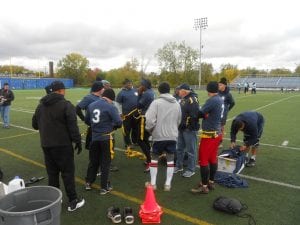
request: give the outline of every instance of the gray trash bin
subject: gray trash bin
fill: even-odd
[[[7,195],[0,199],[0,225],[60,225],[61,202],[62,196],[62,192],[58,189],[54,187],[46,186],[33,186],[13,192]]]

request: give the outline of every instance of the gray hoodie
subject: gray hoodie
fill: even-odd
[[[146,128],[152,135],[153,141],[161,141],[172,140],[176,141],[178,137],[178,127],[181,121],[181,108],[179,104],[171,94],[167,93],[165,94],[161,94],[158,99],[154,100],[151,104],[145,115],[146,117]]]

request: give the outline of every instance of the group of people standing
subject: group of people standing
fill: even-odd
[[[68,210],[73,211],[83,206],[85,201],[77,196],[75,189],[74,166],[74,149],[79,154],[82,150],[81,137],[77,123],[77,116],[88,125],[85,147],[89,150],[89,162],[86,175],[86,190],[92,189],[99,169],[101,173],[101,185],[100,194],[105,195],[112,190],[109,177],[111,162],[114,156],[114,131],[122,126],[125,146],[129,150],[134,144],[138,144],[146,157],[144,172],[150,172],[151,180],[146,183],[156,189],[156,181],[159,157],[164,153],[167,165],[164,191],[170,191],[173,174],[181,172],[183,177],[188,178],[195,174],[196,162],[197,137],[200,126],[200,119],[202,119],[201,128],[201,133],[198,151],[198,162],[200,166],[201,178],[200,184],[190,191],[197,193],[207,193],[214,188],[214,177],[217,170],[217,155],[219,146],[222,141],[228,112],[235,104],[227,86],[227,81],[224,77],[218,82],[214,81],[209,82],[206,89],[209,97],[203,106],[199,106],[198,97],[188,84],[182,84],[176,88],[176,94],[172,96],[168,82],[161,82],[158,87],[159,96],[155,99],[155,95],[150,80],[142,79],[138,88],[133,88],[132,81],[125,78],[122,89],[116,96],[108,81],[104,80],[94,82],[89,93],[75,107],[64,98],[65,92],[64,83],[55,80],[47,89],[47,95],[42,98],[32,118],[32,128],[39,130],[49,181],[49,185],[59,187],[59,174],[61,173],[70,204]],[[241,130],[245,135],[244,145],[240,150],[248,150],[252,147],[253,155],[251,163],[255,166],[255,159],[256,151],[263,128],[264,120],[262,116],[255,112],[247,112],[236,117],[232,124],[231,131],[231,147],[235,146],[237,132]],[[184,160],[187,156],[187,166],[184,172]],[[150,135],[152,139],[152,145],[149,140]]]

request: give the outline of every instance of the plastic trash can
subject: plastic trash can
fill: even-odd
[[[7,195],[0,199],[0,225],[60,225],[61,202],[62,196],[62,192],[58,189],[54,187],[46,186],[33,186],[13,192]]]

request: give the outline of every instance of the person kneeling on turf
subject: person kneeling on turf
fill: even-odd
[[[264,122],[264,118],[260,113],[252,111],[248,111],[240,114],[233,120],[231,127],[231,148],[234,148],[236,144],[236,136],[238,132],[238,131],[242,131],[244,134],[244,145],[240,147],[241,152],[242,151],[247,151],[247,152],[251,149],[252,156],[251,156],[249,161],[246,164],[247,167],[251,167],[255,166],[256,162],[256,155],[259,144],[259,140],[263,132]]]

